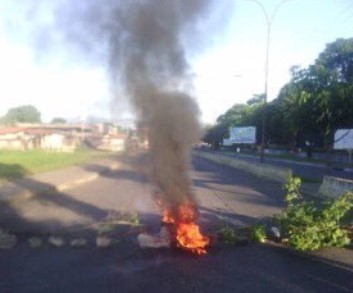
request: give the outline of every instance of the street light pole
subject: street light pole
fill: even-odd
[[[262,3],[257,0],[245,0],[243,1],[253,2],[260,7],[265,17],[267,28],[266,48],[265,67],[265,73],[264,102],[262,120],[262,130],[261,141],[260,158],[260,162],[263,163],[264,161],[265,150],[266,128],[267,107],[268,89],[269,64],[269,54],[270,46],[271,30],[273,21],[278,10],[282,5],[293,0],[284,0],[277,4],[271,16],[270,17]]]

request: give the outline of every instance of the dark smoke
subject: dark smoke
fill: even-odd
[[[151,173],[152,180],[160,189],[166,205],[173,207],[186,202],[194,202],[191,189],[191,182],[188,175],[189,159],[189,150],[192,143],[197,142],[200,135],[200,130],[198,118],[199,110],[194,100],[182,90],[190,87],[191,82],[189,68],[185,55],[183,40],[184,33],[193,29],[196,24],[201,23],[211,5],[209,0],[145,0],[133,1],[125,1],[89,2],[77,0],[75,6],[64,6],[60,13],[59,26],[66,27],[69,22],[71,28],[68,32],[67,37],[71,41],[75,40],[79,42],[84,50],[89,50],[90,44],[96,45],[94,41],[107,42],[110,74],[113,84],[123,86],[135,109],[139,120],[149,130]],[[80,21],[72,21],[75,16]]]
[[[111,67],[113,73],[118,68],[122,73],[123,83],[135,106],[139,117],[149,130],[150,150],[153,180],[161,190],[166,204],[173,207],[186,202],[194,202],[191,190],[191,184],[188,174],[188,154],[192,143],[197,142],[200,134],[200,129],[198,121],[198,109],[193,99],[185,93],[179,91],[190,82],[188,67],[181,41],[182,29],[195,22],[208,6],[208,2],[203,0],[181,1],[170,1],[158,0],[156,1],[139,1],[123,10],[117,11],[115,17],[118,21],[119,35],[112,35]]]
[[[186,55],[185,45],[201,40],[196,34],[209,17],[218,1],[202,0],[84,0],[77,1],[67,0],[46,1],[41,0],[26,0],[27,8],[26,13],[32,23],[38,22],[34,44],[41,53],[63,42],[67,50],[83,52],[86,59],[107,59],[113,89],[123,88],[135,109],[141,123],[148,127],[150,142],[151,174],[155,184],[161,189],[166,205],[173,207],[187,201],[194,202],[191,189],[191,182],[188,175],[189,159],[189,151],[191,144],[197,141],[200,135],[200,128],[198,118],[199,110],[194,100],[186,93],[185,89],[190,89],[192,82]],[[39,8],[43,5],[47,9],[49,2],[53,21],[48,26],[46,14]],[[186,35],[194,34],[192,38],[187,39]]]

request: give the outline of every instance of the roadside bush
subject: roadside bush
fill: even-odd
[[[231,226],[224,226],[221,231],[220,233],[221,239],[225,242],[223,243],[230,244],[235,244],[237,240],[237,237],[235,229],[230,227]]]
[[[257,224],[253,226],[252,231],[252,237],[254,241],[261,243],[265,242],[266,236],[266,230],[264,225],[262,224]]]
[[[285,199],[287,206],[281,215],[275,218],[280,227],[283,235],[288,241],[289,245],[298,250],[315,250],[326,247],[341,247],[349,244],[350,242],[348,231],[341,228],[340,222],[344,215],[352,209],[353,205],[353,193],[349,192],[345,193],[336,200],[327,200],[323,202],[304,201],[300,193],[301,179],[290,176],[285,186],[286,194]]]

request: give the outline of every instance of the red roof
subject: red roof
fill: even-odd
[[[29,128],[31,129],[26,129],[25,133],[32,135],[47,135],[52,133],[54,132],[46,129],[41,129]]]
[[[19,127],[0,127],[0,135],[14,133],[16,133],[22,132],[26,129]]]
[[[54,133],[55,131],[48,129],[32,128],[14,127],[5,127],[1,128],[0,126],[0,135],[8,134],[13,133],[25,132],[26,134],[35,135],[46,135]]]

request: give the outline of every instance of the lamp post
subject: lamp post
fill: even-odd
[[[260,7],[265,17],[267,28],[266,48],[265,67],[265,75],[264,98],[264,103],[262,121],[262,130],[261,141],[260,158],[260,162],[263,164],[264,160],[265,141],[266,137],[265,133],[266,131],[266,120],[267,108],[268,86],[269,64],[269,57],[270,41],[272,24],[276,14],[279,8],[284,4],[293,0],[284,0],[278,3],[274,9],[272,14],[270,16],[265,8],[262,3],[257,0],[243,0],[245,1],[254,3]]]

